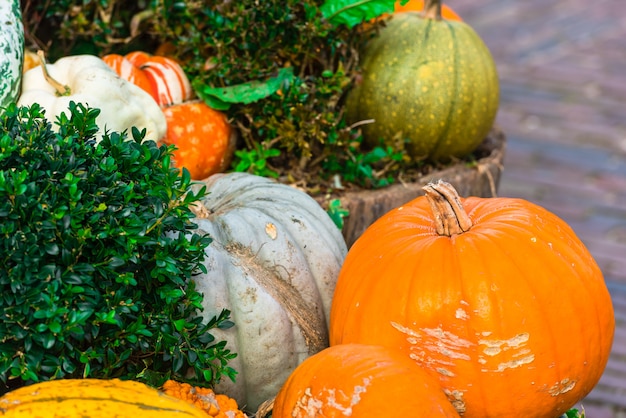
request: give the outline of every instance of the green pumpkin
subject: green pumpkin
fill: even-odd
[[[464,22],[441,19],[441,1],[426,1],[425,13],[407,12],[394,14],[374,37],[365,44],[361,57],[362,78],[355,83],[346,100],[346,116],[349,123],[360,123],[365,144],[376,146],[382,140],[387,144],[403,143],[407,153],[415,160],[447,161],[454,157],[463,157],[475,150],[492,127],[499,105],[499,83],[495,65],[489,50],[473,29]]]

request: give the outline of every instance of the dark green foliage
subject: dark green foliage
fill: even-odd
[[[87,376],[131,378],[157,385],[170,376],[183,380],[189,369],[194,369],[200,380],[212,385],[222,375],[235,376],[227,361],[235,356],[210,334],[211,328],[232,326],[227,312],[204,326],[199,315],[202,296],[194,288],[191,276],[203,270],[204,251],[211,242],[210,236],[196,234],[190,205],[206,192],[191,193],[188,171],[181,173],[168,165],[173,148],[157,147],[153,141],[141,142],[143,134],[134,129],[130,140],[125,133],[110,132],[95,144],[95,118],[99,111],[72,104],[70,118],[61,117],[58,121],[58,133],[54,132],[37,105],[27,108],[9,107],[0,119],[0,316],[0,379],[12,387],[39,380]]]
[[[331,173],[322,169],[321,163],[330,156],[341,160],[348,157],[345,151],[354,134],[343,122],[341,101],[354,76],[357,62],[357,44],[360,38],[356,29],[335,25],[324,19],[319,8],[323,2],[307,0],[266,1],[261,4],[253,0],[243,0],[236,2],[217,1],[197,2],[163,1],[158,3],[154,20],[154,29],[161,39],[175,44],[177,53],[184,63],[197,91],[201,94],[205,88],[233,87],[250,82],[266,82],[279,76],[281,70],[288,67],[293,69],[293,78],[284,78],[281,89],[259,100],[248,103],[243,100],[231,106],[228,112],[231,119],[238,128],[241,137],[240,148],[253,151],[260,156],[265,155],[262,151],[270,148],[280,150],[280,155],[267,161],[270,169],[282,175],[289,173],[297,177],[310,175],[330,177]],[[236,157],[233,167],[241,166],[239,160],[243,154]]]
[[[51,62],[65,55],[88,54],[100,55],[114,51],[128,51],[153,45],[155,40],[140,30],[142,13],[149,8],[149,0],[128,1],[124,0],[56,0],[52,1],[30,0],[20,0],[24,23],[27,47],[46,50],[48,59]]]
[[[357,26],[351,27],[358,19],[357,14],[350,17],[350,25],[336,22],[339,10],[355,11],[355,7],[343,7],[343,0],[331,8],[321,8],[334,1],[308,0],[212,0],[202,1],[180,0],[156,0],[134,3],[125,9],[119,1],[109,0],[86,3],[78,0],[66,0],[57,4],[46,4],[46,15],[66,18],[52,22],[61,27],[59,40],[49,35],[51,49],[62,42],[66,54],[77,52],[78,44],[91,41],[87,34],[93,35],[92,48],[97,54],[142,49],[152,53],[158,44],[174,45],[173,52],[183,65],[198,95],[210,105],[224,109],[239,132],[238,152],[233,160],[232,169],[276,177],[285,182],[296,182],[311,192],[332,189],[332,179],[338,174],[346,188],[352,183],[367,187],[383,186],[410,163],[407,159],[395,160],[390,157],[403,147],[386,154],[374,153],[360,163],[367,170],[356,176],[343,171],[357,155],[371,150],[361,150],[358,130],[347,127],[343,119],[343,97],[358,74],[358,49],[363,40],[375,32],[375,24],[367,33]],[[364,18],[392,8],[393,0],[372,0],[358,3]],[[132,16],[143,16],[136,36],[128,39],[128,43],[102,43],[103,35],[118,41],[129,35]],[[80,26],[70,19],[68,10],[73,10],[92,24]],[[332,19],[323,16],[325,9],[332,11]],[[29,21],[37,21],[34,13],[27,13]],[[107,25],[102,19],[102,14],[112,17]],[[54,27],[45,33],[54,33]]]

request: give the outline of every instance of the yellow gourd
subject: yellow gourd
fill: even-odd
[[[180,399],[139,382],[131,381],[95,379],[62,379],[43,382],[20,388],[6,394],[0,400],[0,416],[15,418],[52,418],[61,416],[65,418],[123,418],[131,417],[136,418],[147,417],[160,418],[179,417],[206,418],[208,413],[187,400]],[[173,396],[177,394],[170,391]]]

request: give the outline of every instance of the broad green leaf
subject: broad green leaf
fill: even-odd
[[[252,103],[265,98],[277,92],[283,86],[285,82],[290,82],[294,77],[292,67],[287,67],[279,70],[277,75],[264,81],[257,80],[232,86],[224,87],[214,87],[202,85],[198,82],[194,82],[194,87],[199,97],[203,100],[210,106],[218,110],[225,110],[229,108],[230,104],[240,103],[247,104]]]
[[[385,13],[392,13],[394,9],[395,0],[327,0],[320,9],[324,18],[335,25],[339,25],[344,24],[351,28],[361,23],[379,16]],[[402,5],[409,0],[403,0]]]

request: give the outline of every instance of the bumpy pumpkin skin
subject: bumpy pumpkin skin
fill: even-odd
[[[291,375],[276,397],[272,413],[272,418],[347,417],[357,418],[388,417],[410,417],[415,418],[460,417],[434,379],[412,361],[395,350],[379,346],[355,344],[343,344],[328,348],[305,360]]]
[[[200,233],[207,232],[214,240],[207,249],[205,264],[209,273],[194,277],[198,290],[204,294],[204,316],[208,321],[224,309],[230,310],[235,327],[214,332],[217,339],[227,341],[227,347],[239,355],[228,364],[239,372],[235,383],[224,378],[215,390],[236,399],[238,404],[253,412],[260,403],[275,396],[291,371],[307,357],[328,346],[328,325],[331,302],[337,277],[347,250],[343,236],[327,214],[314,199],[302,191],[266,178],[244,173],[215,174],[206,180],[209,193],[202,201],[207,210],[206,216],[196,219]]]
[[[356,342],[397,347],[436,377],[464,417],[557,417],[591,391],[600,378],[609,357],[615,324],[611,300],[598,265],[569,226],[555,215],[527,201],[507,198],[469,198],[460,200],[473,224],[467,232],[441,237],[435,230],[435,219],[425,197],[418,198],[393,210],[370,226],[351,248],[340,273],[331,311],[331,344]]]
[[[472,152],[483,140],[493,125],[499,104],[499,83],[495,65],[489,50],[471,27],[461,21],[424,18],[417,12],[394,13],[378,36],[371,39],[365,46],[361,58],[362,78],[356,81],[346,100],[346,118],[351,123],[374,120],[361,126],[364,142],[372,146],[380,144],[380,139],[391,145],[401,139],[406,141],[406,151],[415,160],[447,161],[452,157],[462,157]]]
[[[183,103],[176,104],[163,109],[167,124],[166,135],[161,139],[163,143],[176,146],[173,161],[177,168],[187,168],[193,181],[204,179],[213,174],[225,171],[230,163],[236,147],[236,131],[230,124],[225,114],[210,107],[202,101],[188,101]]]
[[[206,418],[207,414],[201,409],[183,400],[166,395],[161,392],[142,383],[115,379],[106,380],[94,379],[59,379],[40,383],[20,388],[4,395],[0,400],[0,415],[9,418],[54,418],[58,417],[71,418],[125,418],[132,417],[173,418],[177,417]]]

